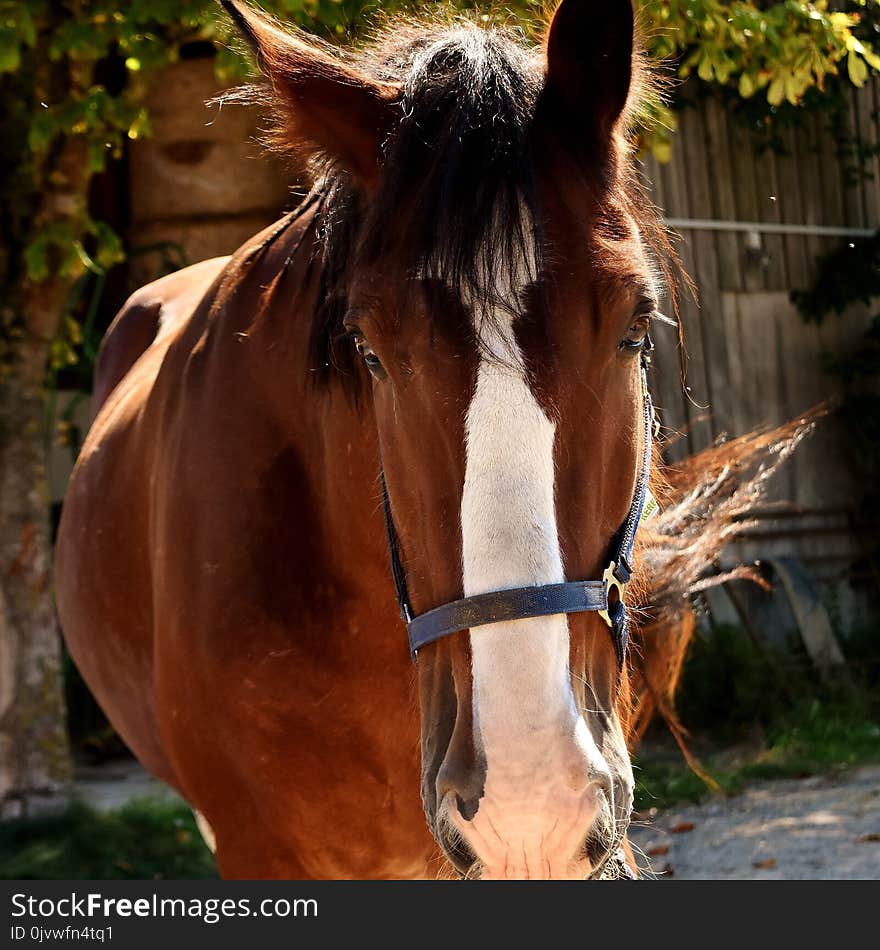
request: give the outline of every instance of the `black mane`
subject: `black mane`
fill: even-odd
[[[337,369],[355,380],[350,346],[338,346],[347,304],[348,271],[357,248],[361,260],[377,260],[392,252],[403,273],[437,278],[485,312],[502,302],[502,295],[525,260],[538,271],[542,240],[535,231],[538,214],[530,129],[544,74],[539,60],[512,32],[462,25],[449,29],[422,27],[399,39],[380,42],[358,63],[378,78],[402,84],[401,119],[385,144],[381,184],[369,202],[344,172],[326,169],[317,187],[320,195],[317,254],[321,263],[321,289],[311,337],[311,357],[316,379],[325,379]]]

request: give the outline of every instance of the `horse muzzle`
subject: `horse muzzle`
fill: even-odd
[[[442,800],[435,825],[435,835],[447,857],[461,876],[470,879],[558,879],[579,880],[602,877],[606,864],[619,848],[625,823],[616,819],[610,785],[591,781],[580,795],[560,794],[545,802],[504,800],[488,792],[469,819],[463,817],[458,796],[450,792]]]

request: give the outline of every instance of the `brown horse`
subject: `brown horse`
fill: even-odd
[[[225,4],[256,52],[278,118],[274,138],[315,161],[317,185],[301,206],[231,256],[196,265],[141,289],[128,302],[107,334],[96,375],[97,416],[70,483],[57,544],[57,596],[64,633],[76,662],[118,731],[148,769],[177,789],[212,826],[221,873],[238,877],[412,877],[438,874],[436,840],[461,874],[491,878],[579,878],[607,876],[624,839],[632,805],[633,777],[621,722],[628,705],[627,664],[621,667],[608,626],[595,612],[530,617],[475,627],[423,647],[413,666],[396,606],[383,517],[380,457],[411,604],[416,615],[467,595],[602,576],[611,539],[628,514],[643,456],[641,355],[657,305],[656,222],[635,181],[626,127],[641,90],[630,0],[562,0],[541,49],[527,49],[514,35],[464,24],[397,28],[364,52],[347,56],[279,27],[237,2]]]

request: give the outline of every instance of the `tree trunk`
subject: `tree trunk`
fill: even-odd
[[[17,346],[13,366],[6,366],[0,396],[0,819],[31,815],[66,787],[72,776],[64,706],[60,648],[51,583],[52,544],[50,534],[48,488],[46,471],[45,374],[48,345],[33,341]]]
[[[55,276],[36,283],[24,282],[15,293],[20,309],[19,331],[5,342],[0,375],[0,819],[27,816],[56,801],[70,787],[72,769],[64,703],[61,653],[52,586],[52,550],[47,472],[47,451],[53,436],[46,419],[46,379],[52,344],[56,336],[73,281],[69,277]],[[40,206],[34,220],[35,228],[85,209],[88,174],[84,142],[68,139],[44,172]]]

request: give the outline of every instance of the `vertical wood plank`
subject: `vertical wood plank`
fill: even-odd
[[[710,426],[714,439],[724,432],[731,432],[733,398],[725,339],[722,329],[721,280],[719,269],[718,234],[706,231],[694,231],[692,238],[695,271],[694,277],[700,290],[700,327],[703,359],[706,365],[706,389]],[[696,219],[711,218],[717,214],[717,206],[713,197],[730,185],[719,178],[718,169],[706,162],[707,142],[707,119],[705,104],[693,112],[693,122],[683,143],[687,170],[686,182],[691,212]]]
[[[846,224],[851,227],[863,227],[865,223],[861,189],[858,183],[846,179],[845,184],[844,200],[846,217]],[[856,100],[857,90],[853,90],[848,100],[848,119],[851,139],[857,140],[859,127]],[[850,169],[849,179],[855,173],[857,174],[859,163],[851,152],[843,161]],[[850,141],[849,145],[852,149],[855,143]]]
[[[844,183],[838,147],[828,123],[819,116],[816,128],[817,132],[819,153],[819,165],[822,199],[825,210],[825,223],[841,226],[845,225],[846,217],[844,205]]]
[[[827,399],[833,391],[831,381],[823,372],[821,366],[821,347],[818,329],[815,324],[806,324],[792,305],[784,300],[780,300],[778,318],[783,345],[780,355],[779,367],[784,377],[786,401],[784,408],[786,418],[792,418]],[[818,431],[801,445],[789,464],[794,471],[795,487],[793,500],[806,507],[821,507],[829,505],[829,496],[825,486],[829,479],[828,470],[837,465],[839,457],[828,449],[827,438],[822,433],[832,420],[827,420],[820,424]]]
[[[843,219],[839,214],[835,206],[836,202],[832,194],[826,193],[823,186],[824,178],[822,169],[824,149],[823,140],[826,136],[825,124],[821,116],[816,115],[813,121],[813,148],[812,155],[815,162],[816,172],[814,181],[822,211],[821,218],[821,223],[826,225],[841,226]],[[816,273],[816,260],[838,247],[843,238],[836,236],[817,237],[813,246],[815,257],[813,261],[810,275],[811,279],[815,279]],[[861,188],[859,192],[860,203],[862,198]]]
[[[803,223],[813,225],[821,225],[827,223],[819,164],[818,122],[814,119],[805,121],[805,127],[796,131],[797,148],[796,157],[798,163]],[[817,258],[826,250],[826,243],[822,238],[808,235],[805,239],[808,262],[807,282],[811,282],[815,275]]]
[[[774,332],[778,357],[773,393],[779,407],[779,417],[781,422],[787,421],[797,415],[797,410],[792,410],[792,400],[789,395],[787,379],[785,371],[785,361],[791,357],[787,345],[789,337],[788,313],[792,308],[786,294],[784,301],[780,300],[780,306],[774,310]],[[780,496],[791,503],[798,497],[796,466],[789,463],[777,477],[780,478]]]
[[[707,151],[707,163],[712,177],[712,216],[720,220],[734,221],[738,217],[734,190],[737,180],[734,170],[728,126],[728,119],[719,102],[713,99],[705,104],[704,115]],[[719,290],[740,290],[743,285],[741,239],[733,232],[719,232],[716,241],[719,269]]]
[[[870,132],[872,145],[880,145],[880,76],[872,74],[870,85],[871,107],[872,105]],[[870,207],[872,208],[872,216],[867,219],[867,227],[880,228],[880,156],[877,156],[873,179],[868,185],[871,191]]]
[[[869,227],[880,223],[880,203],[878,199],[877,180],[880,173],[880,165],[877,154],[871,154],[871,147],[878,142],[875,118],[876,112],[873,83],[869,82],[864,88],[855,91],[854,96],[855,101],[858,139],[865,151],[866,158],[862,164],[862,177],[860,181],[863,210],[863,226]]]
[[[698,419],[704,417],[709,400],[708,370],[703,349],[700,307],[686,294],[680,306],[683,323],[688,365],[686,382],[688,391],[683,400],[684,411],[689,427],[687,442],[690,451],[696,451],[711,442],[711,428],[696,425]],[[664,189],[670,208],[676,208],[675,217],[694,218],[687,185],[689,170],[687,156],[692,150],[691,139],[695,136],[700,139],[699,116],[691,109],[680,114],[678,138],[671,162],[668,167],[668,176],[664,176]],[[694,249],[695,232],[682,231],[681,260],[686,271],[693,276],[697,273]]]
[[[786,152],[785,156],[778,159],[780,186],[777,196],[781,219],[786,223],[801,224],[805,221],[801,194],[799,160],[799,143],[793,130],[789,129],[783,132],[781,136]],[[786,259],[786,270],[790,289],[803,289],[807,287],[810,272],[806,240],[802,235],[784,235],[783,242]]]
[[[750,416],[743,395],[746,391],[747,383],[743,358],[743,342],[741,336],[741,322],[739,312],[740,300],[748,300],[748,296],[742,292],[727,291],[721,294],[721,331],[724,335],[726,348],[729,355],[729,375],[731,389],[734,397],[731,412],[731,434],[737,436],[750,430]]]
[[[666,211],[669,217],[682,218],[692,217],[685,181],[686,174],[684,153],[681,136],[681,122],[687,118],[681,115],[678,133],[673,144],[672,161],[658,168],[662,185]],[[664,425],[679,425],[686,430],[686,435],[668,453],[672,459],[697,450],[693,428],[694,420],[699,413],[682,387],[679,380],[677,406],[668,405],[663,414]],[[687,384],[693,387],[693,379],[706,371],[697,356],[691,339],[699,334],[699,310],[689,294],[684,294],[679,304],[679,313],[684,331],[685,345],[689,364]],[[658,329],[655,365],[658,374],[663,374],[667,382],[665,386],[668,392],[679,375],[678,356],[669,335]],[[682,267],[693,277],[694,261],[690,232],[681,230],[678,249]],[[701,347],[697,355],[703,356]]]
[[[730,134],[732,149],[732,158],[731,165],[735,187],[734,191],[737,216],[739,221],[756,221],[760,219],[759,213],[753,138],[748,130],[738,123],[731,123]],[[755,256],[746,252],[746,237],[738,234],[743,272],[743,288],[747,290],[762,290],[765,286],[765,277],[763,268]]]
[[[683,403],[683,393],[680,375],[677,333],[673,328],[659,323],[653,332],[656,349],[649,381],[653,400],[664,430],[682,431],[688,422]],[[643,159],[643,174],[649,186],[652,199],[667,218],[671,213],[665,202],[662,173],[659,164],[650,155]],[[668,298],[660,302],[665,313],[672,313]]]
[[[776,157],[772,150],[767,149],[756,156],[755,165],[759,221],[779,223],[781,219],[779,196],[779,183]],[[784,290],[788,288],[788,279],[784,239],[782,235],[762,234],[762,243],[767,259],[765,270],[765,288],[772,291]]]
[[[660,324],[654,334],[656,347],[650,381],[651,389],[664,432],[671,434],[687,432],[690,422],[690,406],[682,383],[677,330]],[[651,160],[650,165],[653,188],[659,205],[666,217],[686,217],[689,212],[685,199],[680,195],[676,185],[677,180],[670,163],[661,164]],[[664,454],[670,462],[680,459],[693,450],[687,435],[674,441]],[[685,327],[692,326],[694,318],[691,301],[682,300],[680,316]],[[683,266],[690,274],[692,269],[683,240],[677,243]],[[680,140],[677,135],[673,147],[673,163],[679,159]],[[663,310],[671,314],[672,310],[669,299],[662,301]]]

